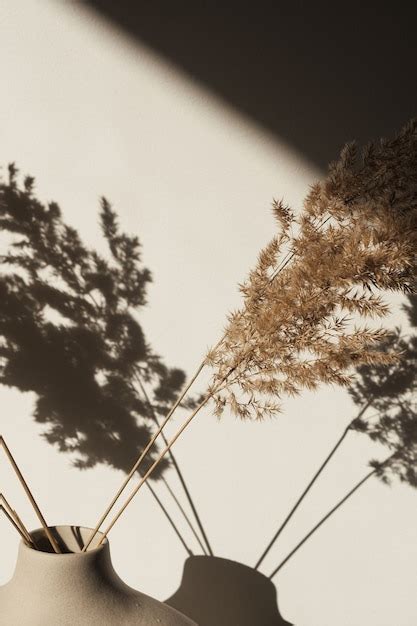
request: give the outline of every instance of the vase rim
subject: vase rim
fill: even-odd
[[[46,556],[57,557],[66,557],[85,556],[96,554],[102,551],[110,545],[107,536],[99,546],[90,547],[83,553],[84,540],[89,538],[94,529],[85,526],[66,524],[58,524],[56,525],[48,525],[48,529],[52,531],[60,546],[64,551],[60,553],[56,553],[50,549],[50,544],[43,527],[37,528],[29,531],[29,535],[37,542],[42,541],[42,545],[48,546],[48,549],[38,549],[29,545],[21,539],[20,544],[21,548],[37,555],[41,554]],[[101,539],[105,534],[98,530],[94,539],[94,543]]]

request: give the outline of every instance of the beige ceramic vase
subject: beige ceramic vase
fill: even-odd
[[[195,622],[169,606],[131,588],[122,581],[113,569],[107,540],[99,547],[94,547],[101,538],[100,533],[86,553],[81,553],[84,543],[91,533],[91,529],[67,526],[59,526],[51,528],[64,554],[51,553],[51,549],[42,529],[31,533],[39,550],[33,549],[21,542],[14,576],[10,582],[0,588],[0,626],[196,626]]]

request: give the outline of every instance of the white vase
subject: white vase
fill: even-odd
[[[0,588],[0,622],[1,626],[151,626],[197,626],[193,621],[169,606],[131,588],[118,577],[112,566],[108,541],[95,548],[102,535],[98,535],[86,553],[81,552],[84,543],[90,535],[91,529],[72,526],[50,527],[64,554],[56,554],[52,551],[42,529],[30,533],[40,550],[35,550],[21,542],[14,574],[10,582]]]

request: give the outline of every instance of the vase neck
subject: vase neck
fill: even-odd
[[[192,621],[166,605],[126,585],[116,574],[111,563],[109,545],[106,541],[83,552],[82,548],[92,531],[88,529],[82,529],[71,527],[51,527],[51,531],[63,553],[57,555],[39,533],[30,533],[35,540],[37,549],[21,543],[14,575],[10,582],[0,588],[0,624],[11,625],[74,624],[78,626],[114,626],[120,624],[127,626],[141,624],[164,624],[168,626],[196,626]]]
[[[51,528],[63,553],[59,554],[41,549],[37,550],[28,546],[21,541],[18,556],[12,583],[21,585],[30,581],[31,588],[38,587],[39,593],[51,593],[55,587],[65,585],[86,590],[98,584],[124,585],[115,572],[112,565],[109,546],[107,540],[97,547],[81,552],[86,538],[91,531],[77,527],[66,526]],[[35,540],[37,546],[50,550],[50,545],[43,540],[42,531],[34,531],[31,535]]]

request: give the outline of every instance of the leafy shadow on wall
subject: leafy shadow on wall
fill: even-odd
[[[103,464],[127,472],[151,437],[158,416],[165,416],[184,383],[185,373],[177,368],[168,368],[149,346],[136,314],[146,303],[146,288],[151,279],[150,271],[142,265],[139,238],[120,233],[116,215],[105,198],[101,200],[100,223],[109,251],[108,258],[85,246],[75,229],[66,224],[56,203],[44,206],[33,195],[34,180],[28,176],[19,187],[16,168],[11,164],[8,181],[0,183],[0,233],[3,253],[0,257],[0,384],[36,394],[34,417],[37,422],[45,425],[44,438],[63,452],[74,453],[74,465],[81,469]],[[142,472],[156,459],[157,446],[148,455]],[[168,464],[164,460],[152,476],[158,479]]]

